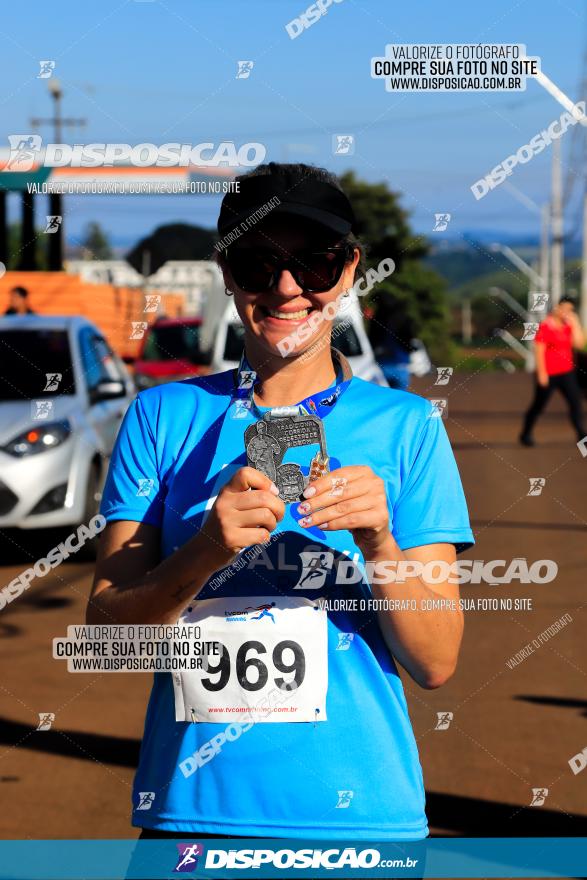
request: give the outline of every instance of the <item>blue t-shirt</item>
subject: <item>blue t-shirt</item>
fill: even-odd
[[[222,723],[176,721],[172,673],[155,673],[133,794],[133,825],[169,831],[293,838],[418,839],[427,835],[422,774],[401,680],[378,625],[376,612],[348,610],[351,600],[371,597],[368,582],[340,583],[338,565],[364,561],[349,531],[322,532],[318,527],[301,529],[295,505],[287,505],[279,536],[243,566],[234,563],[227,578],[217,571],[194,601],[222,597],[267,597],[271,609],[271,597],[296,596],[316,601],[317,595],[343,610],[327,612],[328,661],[327,720],[316,723],[273,722],[230,726]],[[243,432],[258,416],[246,411],[241,419],[228,412],[235,372],[228,372],[155,387],[142,392],[128,409],[116,443],[100,509],[107,519],[146,522],[161,528],[161,557],[166,558],[198,531],[219,490],[237,469],[246,465]],[[347,465],[368,465],[385,481],[392,533],[401,549],[435,543],[454,543],[460,550],[473,543],[461,481],[442,420],[433,416],[430,402],[418,396],[368,383],[355,377],[323,422],[331,469]],[[300,589],[309,548],[327,562],[326,569]],[[207,745],[226,730],[221,749]],[[268,615],[259,625],[272,626]]]

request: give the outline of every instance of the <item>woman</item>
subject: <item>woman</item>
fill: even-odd
[[[310,166],[268,164],[240,178],[240,193],[225,196],[218,225],[220,239],[232,241],[220,259],[226,285],[244,325],[246,356],[237,370],[147,389],[130,406],[117,441],[101,506],[106,519],[87,622],[117,624],[196,622],[219,647],[199,671],[155,675],[134,791],[133,823],[147,836],[231,836],[287,838],[413,840],[427,836],[422,774],[396,661],[424,688],[440,687],[454,672],[462,633],[462,614],[437,601],[431,611],[398,610],[428,600],[457,599],[459,587],[445,580],[428,584],[414,573],[419,562],[439,561],[446,572],[458,549],[473,543],[459,475],[442,422],[425,399],[353,378],[347,362],[330,347],[332,317],[354,280],[361,257],[351,205],[333,175]],[[410,562],[404,580],[380,576],[383,563],[390,570]],[[141,791],[154,794],[148,809],[138,809]],[[373,573],[371,586],[361,573]]]
[[[573,362],[573,348],[580,350],[584,347],[585,341],[584,335],[574,308],[574,300],[569,296],[563,296],[539,327],[535,339],[536,383],[533,401],[526,414],[520,440],[524,446],[535,446],[532,434],[536,420],[544,409],[553,391],[557,388],[567,401],[570,418],[579,441],[585,437],[585,430],[581,408],[581,394]]]

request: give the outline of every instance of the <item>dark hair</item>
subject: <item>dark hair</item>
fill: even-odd
[[[252,170],[235,178],[236,182],[253,177],[272,176],[286,176],[290,178],[308,179],[328,184],[341,192],[345,192],[336,175],[324,168],[303,163],[283,163],[271,162],[258,166]],[[355,277],[364,277],[366,269],[365,257],[366,247],[352,231],[338,238],[341,243],[350,245],[359,250],[360,256],[355,272]],[[216,259],[222,266],[222,254],[217,251]],[[258,227],[262,227],[262,220]]]
[[[577,297],[571,294],[565,294],[561,296],[561,297],[558,303],[559,305],[565,303],[569,303],[575,306],[577,305]]]
[[[23,299],[27,298],[29,294],[27,289],[21,286],[16,286],[11,289],[10,293],[17,295]]]

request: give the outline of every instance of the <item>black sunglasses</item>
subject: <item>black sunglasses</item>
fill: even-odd
[[[317,251],[300,251],[296,255],[280,256],[268,250],[239,248],[226,251],[226,260],[233,278],[239,288],[245,292],[254,293],[266,292],[276,285],[282,272],[287,269],[292,275],[298,286],[308,293],[327,292],[339,281],[346,263],[352,260],[355,250],[350,243]]]

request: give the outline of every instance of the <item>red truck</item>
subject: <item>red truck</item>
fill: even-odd
[[[135,382],[139,391],[157,384],[184,379],[209,372],[210,357],[201,349],[200,338],[201,319],[194,317],[160,318],[147,328],[138,356],[133,365]]]

